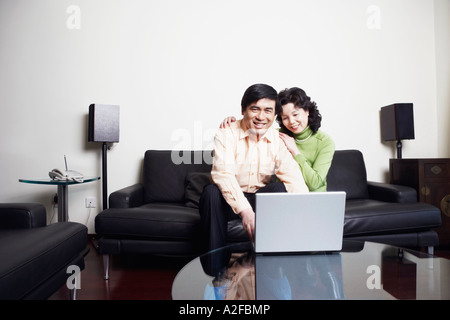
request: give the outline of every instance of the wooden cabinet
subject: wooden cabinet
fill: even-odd
[[[450,159],[446,158],[429,159],[390,159],[389,167],[390,177],[390,183],[409,186],[416,189],[418,196],[418,201],[429,203],[441,209],[442,226],[436,229],[439,235],[441,245],[450,245]]]

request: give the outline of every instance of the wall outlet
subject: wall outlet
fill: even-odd
[[[96,198],[94,197],[89,197],[85,198],[85,204],[86,208],[95,208],[96,206]]]

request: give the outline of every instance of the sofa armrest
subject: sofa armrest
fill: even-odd
[[[116,191],[110,194],[109,199],[109,208],[127,208],[136,207],[140,206],[144,204],[144,187],[142,183],[138,183],[133,185],[132,185]]]
[[[0,229],[27,229],[39,227],[42,227],[46,225],[46,208],[42,204],[38,203],[0,203]]]
[[[405,203],[410,203],[417,202],[417,193],[415,189],[411,187],[406,186],[383,183],[378,182],[368,181],[369,198],[376,200],[388,202]]]

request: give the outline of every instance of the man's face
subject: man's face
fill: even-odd
[[[265,134],[265,133],[272,125],[275,118],[275,111],[276,101],[265,98],[259,100],[255,103],[250,104],[243,113],[243,124],[245,130],[249,130],[251,134],[255,134],[259,137]]]

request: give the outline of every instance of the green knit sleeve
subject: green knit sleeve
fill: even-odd
[[[295,156],[294,158],[298,163],[303,175],[305,182],[308,187],[309,191],[314,192],[323,192],[327,191],[326,177],[330,168],[334,153],[335,147],[333,140],[330,138],[322,140],[320,145],[317,151],[316,156],[312,161],[308,161],[305,156],[301,153]]]

